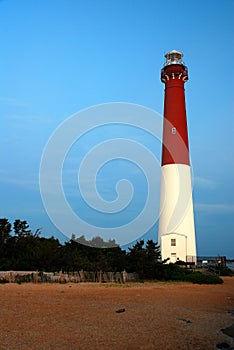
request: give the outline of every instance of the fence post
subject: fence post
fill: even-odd
[[[99,273],[99,282],[102,283],[102,270],[100,270]]]
[[[127,279],[127,273],[125,269],[124,270],[122,274],[123,276],[123,283],[126,283]]]

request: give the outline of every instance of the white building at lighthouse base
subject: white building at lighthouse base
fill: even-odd
[[[196,265],[196,246],[194,220],[192,195],[191,172],[190,166],[185,164],[168,164],[162,166],[161,184],[159,230],[158,239],[161,249],[162,260],[174,263],[179,260]]]

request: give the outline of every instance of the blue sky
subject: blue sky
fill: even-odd
[[[39,2],[11,0],[1,0],[0,5],[1,54],[0,63],[1,161],[0,178],[1,198],[0,217],[6,217],[12,222],[17,218],[27,220],[33,230],[41,226],[43,235],[63,237],[50,220],[43,206],[39,186],[39,175],[40,163],[44,148],[54,130],[69,117],[79,111],[94,105],[112,102],[123,102],[142,105],[163,114],[164,87],[160,80],[160,70],[164,63],[164,54],[174,48],[184,52],[184,61],[189,70],[189,80],[186,84],[186,101],[193,175],[193,184],[198,255],[225,255],[230,258],[234,257],[233,151],[233,68],[234,0],[180,1],[121,0],[115,1],[43,0]],[[86,152],[97,144],[111,138],[125,137],[140,141],[153,152],[160,162],[161,143],[133,128],[116,126],[102,128],[85,135],[70,151],[64,163],[64,189],[71,206],[85,219],[99,225],[118,225],[132,219],[144,205],[147,182],[144,174],[134,165],[123,159],[117,159],[107,163],[100,171],[97,178],[97,189],[107,201],[116,199],[115,183],[122,178],[127,178],[135,188],[133,200],[129,207],[114,216],[94,213],[80,199],[76,178],[77,170]],[[157,240],[157,223],[145,237]],[[154,180],[159,183],[158,172]],[[77,227],[77,235],[83,235]]]

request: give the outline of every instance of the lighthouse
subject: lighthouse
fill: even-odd
[[[162,157],[160,199],[160,210],[158,239],[161,249],[162,260],[174,263],[178,261],[183,261],[190,265],[196,265],[196,244],[192,192],[191,173],[188,136],[186,111],[184,85],[188,78],[188,71],[182,60],[183,55],[182,52],[172,50],[165,55],[166,61],[164,66],[161,71],[161,80],[165,85],[164,108],[163,131]]]

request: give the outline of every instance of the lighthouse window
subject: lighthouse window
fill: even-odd
[[[172,134],[176,134],[176,128],[174,127],[172,127]]]
[[[176,246],[176,239],[171,239],[171,246]]]

